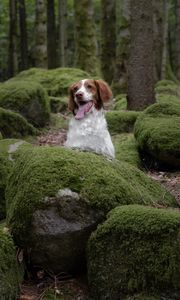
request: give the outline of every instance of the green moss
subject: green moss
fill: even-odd
[[[25,239],[27,231],[30,225],[33,212],[40,207],[46,207],[44,200],[47,197],[51,197],[57,194],[58,190],[68,188],[75,192],[79,193],[80,197],[90,206],[101,210],[105,213],[118,205],[136,203],[148,205],[153,204],[177,206],[175,199],[162,187],[159,184],[148,177],[142,172],[128,163],[116,161],[110,161],[103,157],[92,153],[81,152],[60,147],[36,147],[28,151],[24,152],[15,163],[13,171],[9,179],[6,191],[6,196],[8,211],[8,223],[12,229],[14,234],[20,238]]]
[[[162,103],[166,102],[167,103],[171,103],[173,106],[174,101],[176,103],[177,101],[180,102],[180,98],[177,97],[177,96],[166,94],[158,94],[157,93],[156,98],[157,103]]]
[[[0,130],[3,137],[4,138],[13,138],[11,137],[17,138],[29,135],[35,135],[37,132],[35,128],[30,124],[28,123],[26,119],[19,114],[12,111],[1,108],[0,109]]]
[[[88,245],[88,274],[91,292],[95,300],[108,299],[114,300],[118,298],[121,293],[125,295],[131,295],[138,292],[149,291],[150,294],[168,291],[175,289],[180,289],[180,262],[179,258],[180,244],[179,236],[180,232],[180,215],[179,211],[168,209],[160,209],[134,205],[118,207],[111,211],[106,222],[98,227],[96,231],[91,236]]]
[[[141,294],[137,294],[132,296],[128,296],[123,300],[161,300],[160,296],[154,295],[148,295],[144,293],[139,293]]]
[[[168,84],[170,85],[158,85],[155,89],[156,93],[159,94],[166,94],[173,95],[179,97],[180,97],[180,86],[178,85]]]
[[[4,232],[2,228],[0,228],[0,291],[1,299],[8,300],[10,299],[15,300],[19,294],[19,287],[22,280],[23,274],[22,270],[20,271],[16,258],[16,251],[12,239],[10,235]]]
[[[117,96],[116,95],[114,107],[113,109],[116,110],[126,110],[127,108],[127,103],[126,94],[121,94]]]
[[[30,69],[22,72],[17,75],[13,80],[27,80],[32,82],[33,81],[40,83],[46,90],[50,96],[58,97],[67,95],[67,93],[69,86],[73,84],[75,82],[85,78],[89,78],[90,76],[88,73],[79,69],[73,68],[59,68],[51,70],[47,70],[38,68],[32,68]]]
[[[106,113],[106,118],[108,126],[108,128],[111,134],[115,134],[127,132],[131,132],[133,130],[134,124],[137,118],[141,113],[140,112],[130,111],[110,111]]]
[[[122,134],[113,137],[113,143],[115,147],[116,159],[127,162],[137,167],[140,167],[141,165],[141,161],[139,155],[137,144],[133,134]]]
[[[4,219],[6,216],[6,210],[5,195],[5,191],[8,177],[10,173],[13,166],[13,160],[16,159],[19,154],[19,151],[27,147],[29,147],[29,144],[19,140],[13,139],[4,139],[0,141],[0,220]]]
[[[153,105],[146,109],[144,113],[140,116],[136,122],[134,131],[137,142],[139,147],[141,151],[148,154],[152,157],[157,161],[171,167],[179,168],[180,164],[180,104],[178,101],[174,101],[173,105],[169,103],[164,102]]]
[[[175,82],[171,80],[163,79],[165,80],[161,80],[156,83],[156,87],[161,87],[159,86],[163,87],[161,86],[165,87],[170,86],[174,87],[172,86],[177,86],[176,82]]]
[[[58,129],[56,130],[61,129],[68,129],[69,122],[69,118],[67,118],[67,117],[60,114],[51,114],[51,119],[50,121],[51,125],[51,129],[55,130]]]
[[[67,96],[65,97],[56,97],[50,96],[50,104],[51,110],[53,113],[57,113],[59,112],[63,113],[67,111],[68,109],[68,101]]]
[[[3,139],[2,133],[0,131],[0,140]]]
[[[7,109],[10,109],[21,114],[31,123],[35,126],[44,126],[48,122],[50,114],[49,100],[47,95],[45,91],[41,85],[36,82],[28,81],[23,81],[22,79],[18,81],[10,81],[3,83],[0,87],[0,106]]]

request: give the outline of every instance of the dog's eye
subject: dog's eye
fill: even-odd
[[[89,89],[93,88],[92,87],[92,85],[88,84],[87,87]]]
[[[73,92],[77,92],[78,88],[79,87],[74,87],[73,90]]]

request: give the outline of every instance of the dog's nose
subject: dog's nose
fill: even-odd
[[[81,92],[77,92],[76,95],[77,99],[81,100],[83,97],[83,93]]]

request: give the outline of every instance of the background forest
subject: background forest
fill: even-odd
[[[34,66],[46,68],[67,67],[78,67],[88,72],[93,75],[101,75],[109,84],[113,84],[122,90],[126,90],[127,78],[127,62],[129,55],[131,40],[133,37],[130,31],[130,16],[133,12],[130,7],[130,0],[101,0],[88,0],[73,1],[53,0],[45,1],[41,0],[37,1],[29,0],[2,0],[0,4],[0,12],[1,16],[0,21],[0,80],[2,81],[13,76],[20,71]],[[165,78],[172,78],[174,74],[180,79],[180,16],[179,0],[153,0],[153,48],[155,65],[154,73],[156,81]]]

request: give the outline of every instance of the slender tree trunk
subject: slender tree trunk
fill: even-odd
[[[176,71],[176,75],[179,80],[180,80],[180,0],[176,0],[175,5],[176,21],[176,27],[175,34],[176,32],[175,38],[176,36],[175,45],[175,59]]]
[[[9,77],[11,77],[15,75],[18,71],[18,65],[17,40],[17,1],[15,0],[9,0],[9,12],[10,16],[9,35]]]
[[[92,0],[77,0],[79,1],[74,1],[75,19],[75,66],[80,68],[88,72],[93,75],[99,74],[98,69],[98,62],[96,52],[97,54],[96,47],[96,41],[94,24],[93,15],[93,5]]]
[[[35,30],[35,55],[34,53],[35,59],[35,65],[36,67],[47,68],[47,24],[46,5],[46,0],[36,0],[36,11]]]
[[[121,92],[126,92],[127,90],[127,67],[130,48],[130,0],[119,0],[121,1],[117,1],[116,8],[117,18],[116,16],[117,23],[116,21],[117,26],[116,31],[116,38],[117,42],[116,49],[116,60],[114,76],[113,84],[113,88],[117,93]]]
[[[58,8],[59,22],[59,41],[58,45],[59,53],[59,59],[60,65],[61,67],[65,67],[67,64],[67,0],[59,0]]]
[[[129,110],[143,110],[149,105],[155,102],[154,90],[153,53],[153,13],[152,0],[131,0],[131,45],[129,62],[128,67],[129,78],[128,83],[128,93],[127,97]]]
[[[116,49],[116,1],[114,0],[101,0],[102,13],[101,32],[102,41],[101,44],[101,69],[103,76],[104,79],[110,84],[112,83],[115,65]]]
[[[27,69],[28,67],[28,51],[27,32],[26,15],[26,11],[25,0],[17,0],[19,1],[18,6],[19,4],[19,14],[20,32],[20,36],[21,42],[20,46],[21,52],[21,60],[20,69],[23,70]]]
[[[169,63],[168,56],[168,5],[167,0],[163,0],[163,32],[162,39],[163,43],[162,52],[161,72],[161,76],[160,78],[161,80],[166,78],[166,72],[167,64]]]
[[[55,17],[55,13],[54,0],[47,0],[47,43],[48,61],[48,68],[51,69],[56,67],[57,63],[57,57],[56,48],[57,50],[56,43],[56,34]]]
[[[163,1],[161,0],[153,0],[153,32],[154,52],[154,77],[156,83],[161,77],[162,62],[163,44]]]

